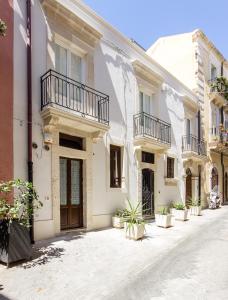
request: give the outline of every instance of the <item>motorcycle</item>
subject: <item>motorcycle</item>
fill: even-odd
[[[211,209],[215,209],[220,207],[221,201],[218,190],[218,186],[215,186],[211,192],[210,191],[209,202],[209,208]]]

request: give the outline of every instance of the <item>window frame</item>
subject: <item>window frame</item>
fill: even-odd
[[[118,146],[110,144],[110,188],[121,188],[122,186],[122,174],[121,161],[122,155],[121,146]],[[116,178],[115,175],[115,171],[116,173],[115,166],[113,169],[113,167],[115,163],[115,157],[113,158],[112,156],[115,151],[117,154],[117,172],[118,176]]]
[[[171,178],[169,179],[175,178],[175,158],[173,157],[167,156],[167,163],[166,178]]]

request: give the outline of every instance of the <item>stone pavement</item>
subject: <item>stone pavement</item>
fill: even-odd
[[[112,295],[116,294],[118,290],[124,283],[137,277],[150,267],[150,268],[163,258],[168,257],[169,253],[186,240],[196,239],[200,232],[206,230],[218,220],[222,218],[228,218],[228,207],[225,206],[217,210],[203,210],[203,216],[192,216],[190,220],[186,222],[177,221],[174,227],[166,229],[156,227],[154,223],[146,225],[146,237],[140,241],[134,241],[125,239],[124,234],[124,230],[114,229],[108,229],[99,231],[70,233],[63,236],[39,242],[35,245],[34,254],[34,259],[21,265],[16,265],[7,270],[4,265],[0,265],[0,299],[21,300],[56,299],[96,300],[107,299]]]

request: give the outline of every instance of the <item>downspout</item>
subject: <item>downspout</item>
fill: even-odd
[[[222,151],[221,153],[221,159],[222,175],[222,200],[223,198],[222,203],[224,203],[224,198],[225,182],[225,173],[224,160],[224,156]],[[221,110],[221,122],[223,126],[224,124],[224,115],[223,111],[224,107],[222,105]],[[221,64],[221,78],[223,75],[223,61]]]
[[[27,34],[27,152],[28,158],[27,156],[28,164],[28,181],[32,183],[33,185],[33,171],[32,150],[32,64],[31,59],[32,53],[31,30],[31,0],[27,0],[26,4],[27,14],[26,30]],[[30,221],[30,237],[31,243],[34,243],[34,235],[33,216],[31,216]],[[30,200],[30,205],[32,208],[32,197]]]

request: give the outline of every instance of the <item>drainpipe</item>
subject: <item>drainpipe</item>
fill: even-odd
[[[223,204],[224,202],[224,197],[225,181],[224,183],[225,179],[225,174],[224,159],[224,155],[222,151],[221,155],[221,159],[222,175],[222,194]],[[221,110],[221,124],[224,125],[224,111],[223,113],[224,108],[222,105]],[[223,63],[225,62],[222,62],[221,65],[221,76],[223,76]]]
[[[32,150],[32,66],[31,57],[32,53],[31,44],[31,0],[27,0],[26,4],[27,14],[26,30],[27,32],[27,152],[28,158],[27,156],[28,164],[28,181],[32,183],[33,185],[33,171]],[[30,237],[31,243],[34,243],[34,236],[33,217],[31,217],[30,220]],[[30,199],[30,204],[32,207],[32,199]]]
[[[221,153],[221,159],[222,173],[222,199],[223,199],[222,203],[223,205],[225,201],[223,200],[225,199],[224,195],[225,183],[224,185],[225,174],[224,159],[224,155],[225,154]]]

